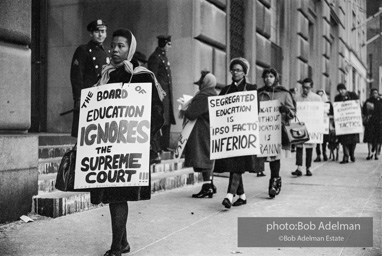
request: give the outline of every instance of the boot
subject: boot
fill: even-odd
[[[212,191],[213,189],[213,194],[216,194],[217,193],[217,189],[215,185],[214,185],[212,181],[211,180]]]
[[[207,196],[210,198],[214,197],[213,196],[213,185],[212,185],[209,183],[204,183],[202,187],[200,192],[196,194],[193,194],[192,197],[195,198],[203,198]]]
[[[276,177],[278,178],[271,178],[269,181],[269,195],[272,199],[273,198],[281,192],[281,185],[282,187],[281,177]]]
[[[349,163],[348,157],[346,156],[344,156],[342,162],[341,160],[340,164],[344,164]]]

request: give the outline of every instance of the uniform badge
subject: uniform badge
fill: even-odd
[[[79,62],[76,58],[73,63],[73,66],[78,66],[79,64]]]
[[[110,58],[108,57],[106,57],[106,63],[109,64],[110,64]]]

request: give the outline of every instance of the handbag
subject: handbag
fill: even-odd
[[[61,160],[57,174],[56,179],[55,188],[62,191],[76,191],[74,188],[75,169],[76,157],[76,143],[75,146],[69,151],[65,153]]]
[[[305,123],[299,121],[296,116],[296,118],[297,122],[286,124],[282,123],[282,145],[287,145],[291,144],[295,145],[302,144],[310,140],[309,135],[309,134],[307,129],[305,125]]]

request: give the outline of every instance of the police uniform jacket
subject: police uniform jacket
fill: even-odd
[[[73,56],[71,66],[70,76],[74,102],[80,100],[81,94],[82,89],[91,87],[97,82],[102,70],[103,65],[109,64],[110,60],[110,51],[103,46],[96,43],[91,40],[87,44],[79,46],[76,50]],[[72,136],[77,137],[78,127],[79,113],[76,109],[73,116],[72,131]]]
[[[149,58],[148,63],[148,69],[152,71],[155,75],[158,81],[166,93],[166,95],[163,102],[164,110],[165,125],[176,124],[175,120],[173,108],[172,80],[170,64],[166,55],[166,52],[161,49],[162,48],[157,47],[154,52]]]
[[[255,156],[241,156],[237,157],[234,157],[221,159],[217,159],[215,162],[214,172],[220,173],[225,172],[235,172],[242,173],[247,171],[254,172],[255,164]],[[223,95],[243,91],[249,91],[256,90],[257,86],[253,84],[248,84],[244,78],[240,84],[236,85],[233,83],[230,85],[225,86],[222,90],[219,95]]]

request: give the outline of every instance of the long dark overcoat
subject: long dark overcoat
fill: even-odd
[[[209,96],[216,96],[217,94],[214,88],[209,88],[199,92],[192,100],[188,108],[184,114],[187,119],[191,120],[196,120],[195,125],[187,141],[185,149],[185,166],[206,169],[212,169],[214,164],[214,160],[210,160],[210,124],[209,120],[208,99]]]
[[[129,201],[148,200],[151,198],[151,173],[150,171],[149,186],[140,186],[105,188],[97,188],[91,190],[91,203],[96,204],[102,203],[119,202]],[[152,95],[151,130],[151,140],[153,140],[155,134],[161,127],[163,123],[163,106],[156,89],[155,84],[151,76],[147,73],[133,75],[135,76],[131,79],[131,83],[135,83],[152,82]],[[122,82],[129,83],[132,74],[126,72],[123,66],[110,73],[110,79],[107,83],[117,83]]]
[[[221,159],[217,159],[215,162],[214,172],[220,173],[223,172],[237,172],[241,173],[249,171],[250,172],[255,172],[254,167],[255,169],[255,156],[241,156],[237,157],[234,157]],[[257,86],[253,84],[248,84],[245,79],[238,85],[236,85],[233,83],[224,87],[221,91],[219,95],[223,95],[247,90],[248,91],[256,90]]]

